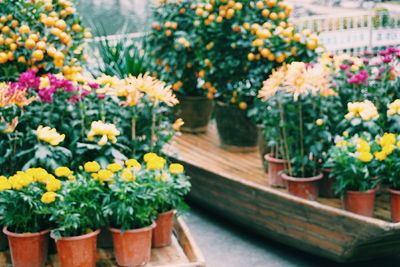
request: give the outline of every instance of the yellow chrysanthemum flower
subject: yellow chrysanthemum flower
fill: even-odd
[[[121,178],[125,181],[129,181],[134,180],[134,176],[132,172],[130,170],[126,169],[124,169],[121,174]]]
[[[141,168],[141,164],[135,159],[127,159],[129,160],[125,161],[125,165],[130,168],[132,168],[136,170],[140,170]]]
[[[32,175],[35,181],[42,182],[46,181],[48,178],[49,173],[46,170],[42,168],[31,168],[27,170],[26,169],[26,173]]]
[[[348,112],[345,116],[346,119],[350,119],[354,117],[359,117],[366,121],[379,118],[379,114],[377,109],[375,105],[371,102],[368,100],[363,101],[365,102],[358,102],[348,103]]]
[[[65,137],[65,135],[64,134],[60,135],[59,132],[58,134],[55,128],[45,127],[44,127],[40,125],[37,129],[37,135],[38,139],[46,142],[53,146],[56,146],[63,141],[64,141]]]
[[[155,157],[154,157],[147,162],[147,169],[152,170],[156,170],[163,169],[165,165],[166,161],[164,158],[157,156]]]
[[[100,166],[97,162],[93,161],[91,162],[86,162],[84,165],[84,170],[87,172],[94,173],[99,171],[100,170]]]
[[[60,180],[56,179],[52,179],[48,181],[46,185],[46,188],[48,192],[53,192],[58,190],[61,189],[62,184]]]
[[[93,121],[91,125],[91,129],[87,135],[87,137],[90,141],[94,141],[94,136],[98,136],[96,135],[102,136],[98,143],[98,145],[102,146],[106,144],[109,140],[113,143],[117,143],[117,138],[115,137],[120,135],[120,133],[114,124],[109,123],[105,123],[101,121]]]
[[[180,164],[174,163],[172,164],[170,164],[169,169],[172,174],[180,174],[180,173],[184,172],[184,166]]]
[[[4,191],[12,188],[11,184],[7,178],[8,177],[2,176],[0,176],[0,191]]]
[[[396,137],[395,134],[391,133],[385,133],[378,141],[377,139],[377,143],[382,146],[395,145],[396,141]]]
[[[361,138],[359,140],[358,138],[357,152],[365,152],[369,153],[370,151],[370,146],[368,142]]]
[[[67,167],[58,167],[55,171],[55,175],[58,177],[67,177],[73,174],[73,172]]]
[[[373,159],[373,155],[371,153],[367,152],[363,152],[359,153],[358,157],[361,161],[365,162],[369,162]]]
[[[150,153],[146,153],[143,158],[145,162],[148,162],[152,159],[158,156],[158,155],[152,152],[148,152]]]
[[[58,195],[54,192],[47,192],[42,195],[41,200],[44,203],[50,203],[55,201],[57,196]]]
[[[375,157],[378,161],[382,161],[386,159],[387,158],[387,154],[383,151],[379,151],[381,152],[376,152],[374,153]]]
[[[398,114],[396,115],[400,115],[400,99],[398,99],[396,100],[390,104],[388,106],[389,110],[388,108],[387,114],[388,116],[392,116]]]
[[[111,163],[113,164],[109,164],[107,167],[108,170],[115,173],[116,172],[120,171],[123,167],[119,164],[117,163]]]
[[[103,182],[105,181],[109,181],[112,178],[113,174],[111,171],[107,170],[101,170],[97,173],[98,175],[98,179]]]

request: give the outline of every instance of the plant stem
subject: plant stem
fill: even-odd
[[[156,100],[153,105],[152,112],[152,119],[151,132],[150,149],[152,152],[154,147],[155,142],[155,138],[156,138],[155,134],[156,118],[156,114],[155,109],[157,104],[158,104]]]
[[[300,101],[299,106],[299,119],[300,137],[300,141],[301,157],[301,163],[302,177],[306,177],[304,176],[305,174],[304,157],[304,136],[303,121],[303,117],[302,104]]]
[[[284,157],[288,162],[289,175],[292,176],[292,169],[290,156],[288,146],[287,136],[286,131],[286,126],[283,107],[281,100],[279,100],[280,115],[282,123],[283,123],[282,133],[283,137],[283,144],[285,149],[281,152],[286,154],[286,158]]]

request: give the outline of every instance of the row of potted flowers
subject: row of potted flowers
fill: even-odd
[[[151,246],[160,247],[170,244],[175,210],[185,207],[183,199],[190,189],[190,183],[182,165],[174,163],[168,164],[166,159],[152,153],[146,153],[142,164],[135,159],[129,159],[122,163],[112,163],[102,169],[98,162],[87,162],[75,172],[64,166],[56,168],[54,175],[41,168],[31,168],[24,171],[19,171],[10,177],[0,176],[0,207],[4,234],[8,236],[13,266],[44,266],[47,258],[47,246],[49,233],[56,242],[59,261],[63,267],[96,266],[96,239],[101,231],[111,231],[113,240],[116,260],[120,266],[141,266],[150,260]]]
[[[362,102],[349,102],[345,110],[341,104],[341,98],[347,98],[340,89],[336,91],[329,87],[329,80],[323,64],[312,65],[299,62],[284,66],[273,72],[260,92],[259,97],[265,101],[268,114],[264,119],[264,135],[269,153],[265,157],[269,164],[269,185],[288,188],[289,193],[314,201],[318,195],[318,183],[323,177],[322,169],[332,180],[323,179],[320,184],[324,189],[323,195],[333,197],[336,193],[344,196],[343,205],[345,209],[367,216],[373,216],[373,197],[378,184],[389,187],[393,190],[399,189],[398,180],[398,168],[400,164],[400,141],[398,136],[400,115],[398,92],[388,95],[374,94],[372,89],[365,86],[365,90],[357,93]],[[371,195],[369,210],[364,209],[367,202],[356,198]],[[392,204],[394,222],[399,220],[396,208],[397,204]],[[384,57],[394,53],[398,53],[398,49],[386,49]],[[325,190],[334,182],[334,193]],[[344,62],[340,68],[339,72],[348,70]],[[385,70],[388,74],[392,73],[392,69],[389,65]],[[392,86],[386,81],[388,91]],[[376,106],[368,99],[378,102]],[[351,206],[361,203],[361,207]],[[336,73],[337,76],[345,73]],[[352,97],[347,96],[351,101]]]

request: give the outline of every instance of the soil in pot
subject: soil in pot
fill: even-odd
[[[174,217],[174,210],[173,210],[159,214],[156,222],[156,226],[153,230],[152,237],[152,246],[158,248],[167,246],[171,244],[172,233],[173,229]]]
[[[247,113],[247,109],[243,110],[236,106],[227,105],[221,102],[217,101],[215,105],[215,112],[217,127],[222,148],[229,151],[236,152],[251,152],[257,150],[257,143],[258,139],[257,134],[257,128],[255,124],[248,118]]]
[[[23,234],[15,233],[8,231],[6,227],[3,230],[4,233],[8,238],[13,267],[41,267],[45,265],[47,259],[48,249],[48,242],[49,230],[44,231],[37,233],[27,233]]]
[[[211,117],[213,106],[213,101],[205,96],[178,96],[179,103],[174,108],[174,114],[176,119],[182,118],[185,124],[181,127],[181,131],[185,133],[205,133]]]
[[[288,176],[286,173],[282,172],[282,178],[287,181],[288,185],[287,187],[290,194],[309,200],[316,200],[318,196],[318,182],[322,179],[323,175],[322,173],[314,177],[300,178]]]
[[[400,222],[400,192],[399,190],[387,189],[390,194],[391,198],[391,217],[393,222]]]
[[[287,167],[287,160],[280,159],[274,158],[272,154],[267,154],[266,156],[265,154],[265,159],[268,163],[268,177],[269,185],[275,187],[287,187],[287,181],[283,179],[281,174]]]
[[[334,177],[330,177],[331,172],[332,174],[333,169],[322,169],[323,177],[320,181],[319,184],[319,195],[322,197],[332,198],[337,197],[337,194],[335,194],[334,185],[336,178]]]
[[[346,191],[343,200],[343,208],[348,211],[361,215],[365,216],[372,217],[374,213],[374,208],[376,189],[372,189],[365,192],[353,191]]]
[[[95,267],[97,259],[96,247],[97,237],[101,230],[96,230],[96,231],[83,235],[79,236],[69,237],[62,237],[58,239],[51,235],[56,240],[56,244],[58,253],[58,258],[62,267]]]
[[[112,234],[113,238],[114,250],[117,263],[122,266],[140,266],[146,264],[150,260],[151,252],[152,232],[155,226],[155,222],[151,226],[138,229],[128,230],[121,232],[121,230],[113,228],[109,228]]]

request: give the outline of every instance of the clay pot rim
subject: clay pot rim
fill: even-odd
[[[54,239],[58,241],[73,241],[80,240],[92,237],[93,236],[97,236],[100,232],[101,230],[99,229],[97,230],[87,234],[77,236],[67,237],[55,237],[53,232],[51,232],[50,236]]]
[[[49,233],[50,231],[50,229],[49,229],[34,233],[15,233],[8,230],[7,227],[4,227],[3,229],[3,233],[8,236],[17,237],[34,237],[44,235]]]
[[[166,216],[170,214],[170,213],[174,213],[175,215],[176,210],[174,209],[172,209],[166,212],[163,212],[158,214],[158,218],[160,216]]]
[[[288,163],[288,160],[275,158],[273,157],[272,153],[269,153],[264,156],[265,160],[266,160],[273,163],[278,163],[283,164]]]
[[[213,101],[206,96],[185,96],[177,95],[178,101],[179,99],[184,100],[194,100],[198,101],[202,100],[206,100]]]
[[[391,188],[386,188],[387,191],[392,194],[396,195],[400,195],[400,190],[396,190]]]
[[[156,226],[156,222],[154,222],[149,226],[137,229],[124,230],[122,234],[127,232],[128,233],[142,232],[151,230],[155,228]],[[120,233],[120,235],[122,231],[121,230],[116,228],[108,227],[109,230],[113,233]]]
[[[379,188],[372,188],[374,189],[370,189],[364,192],[358,191],[346,190],[345,193],[347,194],[349,193],[353,195],[360,195],[367,194],[371,194],[375,193],[378,189]]]
[[[298,182],[310,182],[320,180],[323,178],[323,174],[321,173],[320,172],[317,176],[309,177],[293,177],[288,175],[284,172],[281,172],[281,176],[284,180]]]

